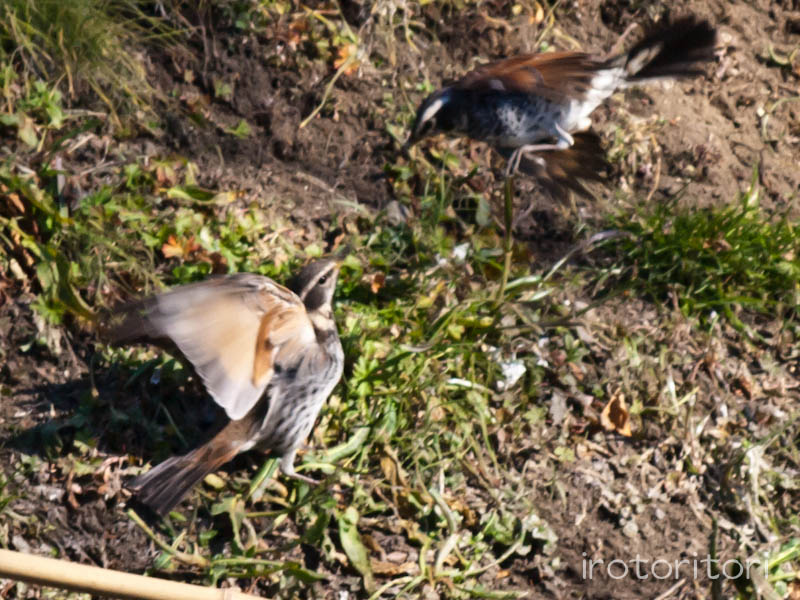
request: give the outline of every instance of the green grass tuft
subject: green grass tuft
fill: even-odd
[[[630,235],[618,237],[615,246],[618,257],[604,275],[625,273],[614,278],[633,293],[642,294],[657,302],[675,301],[685,315],[707,315],[714,312],[728,316],[736,324],[736,312],[741,308],[767,315],[781,315],[791,319],[796,318],[796,307],[800,300],[800,224],[783,217],[769,220],[760,210],[755,175],[751,189],[731,205],[700,210],[684,208],[673,202],[644,207],[634,219],[627,214],[614,217],[611,226]]]
[[[21,81],[38,80],[55,83],[71,101],[86,95],[92,95],[100,99],[116,118],[121,111],[149,108],[156,95],[154,88],[148,83],[141,55],[137,50],[145,40],[164,35],[167,30],[164,24],[144,12],[145,3],[140,0],[106,0],[98,2],[91,0],[7,0],[0,9],[0,61],[13,64],[16,70],[26,73]]]

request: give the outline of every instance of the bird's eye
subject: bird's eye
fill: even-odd
[[[318,285],[321,285],[326,283],[329,277],[329,274],[327,273],[323,275],[318,279]]]

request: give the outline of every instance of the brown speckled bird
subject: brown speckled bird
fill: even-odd
[[[606,162],[597,136],[589,130],[591,113],[618,89],[656,79],[681,77],[700,73],[699,63],[712,59],[716,41],[716,30],[708,22],[689,15],[652,31],[628,51],[608,59],[597,59],[586,53],[573,51],[520,55],[481,66],[454,83],[434,92],[420,105],[405,149],[426,137],[439,133],[455,134],[486,142],[508,160],[508,175],[518,170],[537,177],[544,186],[555,193],[566,187],[585,192],[578,179],[595,179]]]
[[[344,357],[331,307],[340,263],[328,258],[311,263],[300,271],[289,290],[264,276],[238,273],[183,286],[120,308],[110,329],[110,340],[116,344],[145,341],[168,347],[176,347],[194,367],[214,400],[224,409],[231,421],[208,442],[185,455],[170,458],[134,480],[128,487],[136,491],[137,498],[162,516],[169,512],[197,482],[242,452],[255,448],[281,455],[280,468],[285,475],[315,484],[315,480],[294,472],[295,453],[311,431],[321,406],[342,376]]]

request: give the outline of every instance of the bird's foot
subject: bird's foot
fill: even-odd
[[[555,144],[548,144],[526,145],[518,147],[511,155],[508,160],[505,173],[505,177],[510,177],[516,173],[519,167],[523,154],[530,154],[543,151],[563,150],[572,144],[564,144],[563,140]],[[545,161],[542,157],[536,156],[528,156],[543,167]]]
[[[316,486],[320,483],[319,481],[310,477],[297,473],[293,466],[295,453],[293,452],[286,455],[282,458],[280,467],[283,474],[287,477],[302,481],[310,485]]]

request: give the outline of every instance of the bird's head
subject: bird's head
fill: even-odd
[[[420,106],[417,112],[410,137],[402,147],[405,153],[410,147],[422,139],[438,133],[452,131],[456,124],[453,118],[454,89],[445,87],[426,98]]]

